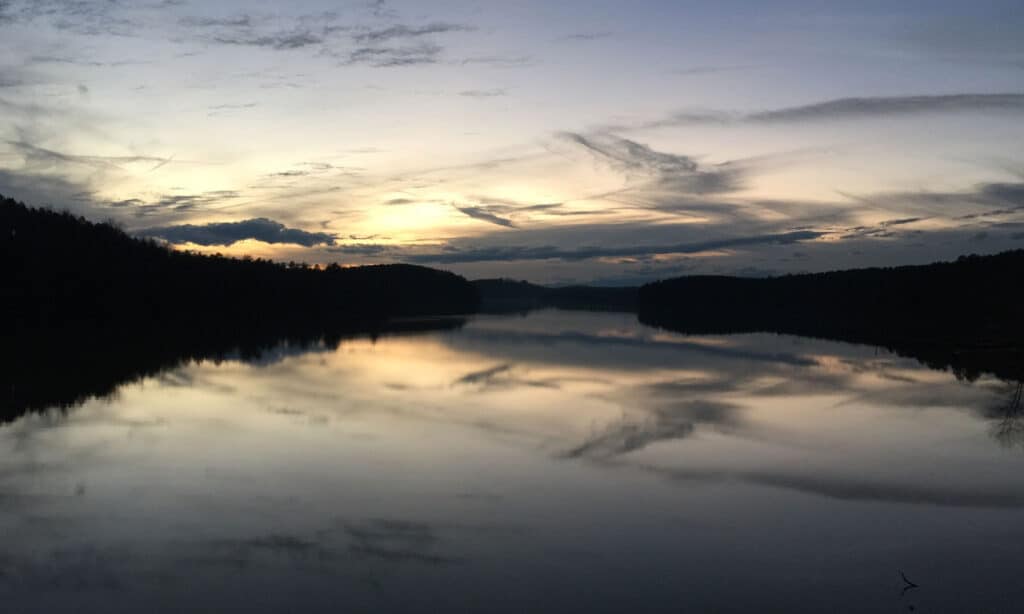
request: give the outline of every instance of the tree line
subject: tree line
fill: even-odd
[[[281,325],[307,326],[310,322],[335,322],[342,318],[379,320],[395,316],[475,312],[479,302],[476,289],[463,278],[451,273],[413,265],[387,265],[360,267],[320,267],[250,258],[234,258],[177,251],[149,239],[133,238],[112,223],[95,223],[69,213],[33,208],[0,196],[0,301],[8,326],[66,326],[77,322],[96,326],[127,323],[202,326],[214,328]]]

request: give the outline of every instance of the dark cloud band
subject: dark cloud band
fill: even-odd
[[[220,245],[229,245],[249,239],[275,244],[285,243],[311,247],[319,245],[334,245],[335,236],[327,233],[315,233],[287,227],[270,219],[264,218],[255,218],[238,222],[213,223],[202,225],[189,224],[145,229],[138,232],[139,236],[159,238],[174,244],[190,243],[207,246]]]
[[[407,259],[413,262],[449,264],[476,262],[543,260],[553,259],[575,261],[606,257],[639,257],[663,254],[690,254],[714,250],[766,244],[789,244],[816,239],[825,233],[805,230],[782,233],[730,238],[711,241],[666,245],[606,247],[585,247],[569,250],[553,246],[499,246],[462,249],[454,248],[439,253],[410,255]]]

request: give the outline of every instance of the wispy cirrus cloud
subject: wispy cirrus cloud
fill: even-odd
[[[324,36],[309,30],[295,30],[266,34],[250,34],[246,33],[232,34],[225,33],[212,37],[214,41],[222,44],[268,48],[279,50],[293,50],[311,46],[320,45],[324,42]]]
[[[750,169],[750,162],[731,161],[712,165],[701,165],[691,156],[658,151],[645,144],[611,134],[586,135],[572,132],[564,132],[558,135],[562,140],[578,146],[631,178],[639,179],[639,183],[619,191],[620,196],[630,193],[658,201],[678,201],[683,196],[718,194],[736,191],[743,187],[744,180]]]
[[[696,399],[662,404],[648,409],[639,417],[625,417],[567,451],[561,456],[568,458],[608,459],[628,454],[660,442],[687,438],[694,434],[700,426],[729,430],[737,428],[740,422],[741,406],[712,399]]]
[[[60,164],[76,164],[97,167],[114,167],[121,164],[140,163],[138,162],[152,163],[162,166],[170,162],[172,158],[165,158],[141,155],[113,156],[71,154],[38,146],[22,140],[12,140],[6,142],[12,149],[22,155],[26,165],[37,166],[52,166]]]
[[[482,65],[497,68],[517,68],[526,67],[534,65],[538,62],[534,57],[524,55],[514,56],[492,55],[476,55],[467,57],[457,61],[458,65]]]
[[[72,33],[91,36],[131,36],[142,26],[139,22],[126,15],[122,3],[112,1],[62,0],[6,0],[0,7],[0,23],[22,23],[45,22],[55,29]]]
[[[466,32],[476,30],[472,26],[461,24],[438,22],[419,26],[413,26],[398,24],[383,28],[370,30],[356,33],[351,37],[357,42],[366,44],[373,43],[380,43],[396,39],[416,38],[436,34],[456,32]]]
[[[927,95],[884,97],[864,97],[844,98],[806,105],[759,112],[746,116],[746,120],[758,122],[783,122],[824,120],[932,113],[1005,111],[1024,112],[1024,93],[998,93],[994,94],[973,94]]]
[[[348,65],[361,64],[379,68],[407,66],[438,63],[444,49],[440,45],[422,42],[417,44],[405,46],[392,46],[382,47],[372,46],[355,48],[341,56],[342,64]]]
[[[243,14],[233,17],[205,17],[187,16],[179,19],[178,23],[182,26],[192,28],[215,28],[230,27],[234,28],[243,27],[252,27],[254,20],[249,14]]]
[[[1009,92],[1005,93],[967,93],[940,95],[921,95],[874,97],[847,97],[802,105],[744,113],[717,110],[681,111],[664,118],[629,126],[622,125],[608,126],[608,130],[635,128],[655,128],[676,125],[752,123],[757,124],[814,122],[892,117],[947,113],[987,113],[991,112],[1024,113],[1024,93]]]
[[[989,182],[977,184],[968,189],[953,191],[930,191],[926,190],[883,192],[861,195],[842,193],[847,197],[860,203],[885,210],[910,212],[916,215],[933,215],[949,217],[956,219],[972,219],[988,214],[1024,211],[1024,182]]]
[[[257,107],[260,104],[256,102],[248,102],[246,103],[228,103],[211,106],[207,108],[209,116],[220,115],[234,111],[250,109]]]
[[[165,194],[151,200],[147,199],[135,198],[105,203],[106,206],[132,213],[136,218],[150,218],[154,216],[179,218],[184,214],[195,212],[225,204],[240,198],[241,193],[234,190],[212,190],[203,192],[183,194]]]

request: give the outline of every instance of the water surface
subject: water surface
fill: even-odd
[[[526,316],[479,316],[458,328],[299,347],[283,344],[254,358],[194,362],[121,386],[112,396],[22,416],[0,427],[0,597],[11,612],[213,612],[464,611],[495,612],[871,612],[1009,612],[1024,607],[1024,444],[1020,384],[984,376],[970,383],[876,348],[779,335],[684,336],[644,327],[631,315],[542,310]],[[906,591],[899,571],[921,586]]]

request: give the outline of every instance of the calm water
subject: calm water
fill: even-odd
[[[198,363],[124,386],[112,398],[95,399],[68,411],[27,415],[0,427],[0,601],[4,612],[428,612],[449,611],[502,612],[1015,612],[1024,610],[1024,424],[1017,385],[985,377],[970,384],[874,348],[775,335],[687,337],[643,327],[630,315],[548,311],[524,316],[481,316],[455,331],[344,341],[336,350],[280,348],[255,360]],[[921,586],[904,593],[899,571]]]

